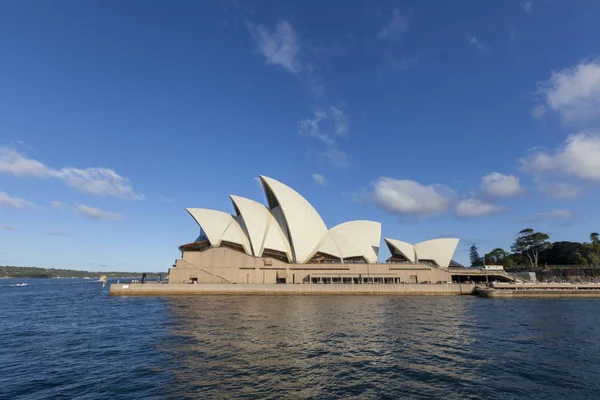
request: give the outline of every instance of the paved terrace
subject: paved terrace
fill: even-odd
[[[492,281],[496,280],[500,281],[515,282],[523,282],[525,281],[512,275],[511,275],[504,271],[499,271],[487,270],[471,268],[450,268],[446,270],[453,276],[453,280],[458,280],[461,278],[465,279],[470,278],[479,282],[484,282],[487,280]]]
[[[332,284],[218,284],[144,284],[134,283],[132,284],[110,284],[110,295],[200,295],[217,294],[242,295],[356,295],[473,295],[475,284]]]

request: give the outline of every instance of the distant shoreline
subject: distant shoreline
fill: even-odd
[[[100,271],[102,272],[80,270],[58,269],[50,268],[28,267],[6,266],[0,266],[0,279],[17,278],[99,278],[102,276],[109,278],[135,278],[142,277],[143,272]],[[167,272],[146,272],[147,278],[156,278],[159,274],[163,277],[167,276]]]

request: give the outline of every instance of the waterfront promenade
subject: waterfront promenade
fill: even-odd
[[[110,295],[203,295],[212,294],[235,295],[355,295],[470,295],[474,293],[475,284],[295,284],[170,284],[134,284],[110,284]]]

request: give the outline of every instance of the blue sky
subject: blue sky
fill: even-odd
[[[599,230],[600,132],[600,3],[591,0],[467,1],[420,2],[414,1],[249,2],[237,1],[122,2],[108,1],[5,2],[0,5],[0,256],[0,264],[100,270],[165,271],[179,254],[177,247],[194,239],[199,229],[185,211],[185,207],[206,207],[232,212],[229,193],[265,201],[256,179],[259,173],[283,181],[304,195],[317,209],[329,227],[351,219],[370,219],[383,222],[383,235],[413,243],[442,236],[462,238],[455,259],[467,263],[469,246],[476,242],[483,253],[499,246],[508,249],[517,231],[529,227],[549,233],[552,240],[585,241],[590,232]],[[380,259],[388,257],[387,249],[381,248]]]

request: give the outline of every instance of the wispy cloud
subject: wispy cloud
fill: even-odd
[[[409,20],[413,12],[410,11],[404,14],[397,8],[393,10],[393,11],[391,16],[384,26],[380,30],[377,36],[378,39],[389,39],[396,38],[407,32],[410,28],[409,24]]]
[[[322,186],[327,186],[327,180],[324,175],[320,174],[313,174],[312,177],[314,182],[319,185]]]
[[[281,67],[288,72],[299,77],[304,67],[299,57],[300,53],[300,46],[298,36],[292,25],[287,20],[279,20],[273,30],[263,25],[255,25],[249,21],[245,22],[257,46],[257,51],[265,57],[265,62],[268,64],[276,65]]]
[[[109,196],[126,199],[145,199],[143,195],[135,193],[128,180],[112,170],[107,168],[97,167],[81,169],[70,167],[66,167],[59,169],[51,168],[36,160],[31,159],[15,150],[10,148],[0,147],[0,173],[4,173],[19,177],[24,177],[46,179],[52,178],[61,180],[69,186],[88,193],[101,196]]]
[[[120,214],[109,212],[104,211],[98,208],[89,207],[88,205],[79,204],[76,209],[79,214],[98,220],[117,220],[121,219]]]
[[[21,209],[29,207],[38,207],[33,203],[18,197],[13,197],[5,192],[0,192],[0,206],[4,206],[16,209]]]
[[[476,48],[480,53],[485,54],[489,53],[490,49],[490,47],[484,44],[476,37],[472,35],[468,35],[467,38],[469,44]]]
[[[529,222],[527,223],[538,222],[543,220],[554,219],[568,219],[573,218],[574,214],[570,210],[559,209],[551,211],[535,213],[532,217],[520,219],[521,222]]]
[[[49,236],[66,237],[71,236],[71,235],[65,232],[51,231],[49,232],[45,232],[44,234]]]
[[[569,182],[551,182],[546,181],[548,180],[537,177],[537,190],[542,193],[554,198],[562,200],[571,199],[577,198],[581,193],[581,189],[579,186]]]
[[[52,207],[57,208],[61,208],[65,205],[62,202],[58,201],[52,201],[51,204]]]
[[[264,57],[266,64],[278,66],[303,82],[316,99],[321,99],[325,93],[325,82],[315,73],[319,68],[316,64],[309,62],[303,49],[300,37],[290,22],[286,20],[279,20],[273,29],[246,20],[246,24],[255,43],[258,53]],[[327,148],[320,152],[320,156],[327,159],[335,166],[348,166],[348,155],[337,146],[336,139],[347,136],[349,131],[349,118],[340,105],[335,106],[321,106],[314,113],[314,117],[306,118],[298,122],[297,132],[301,135],[315,138],[323,142]]]
[[[173,200],[162,195],[159,196],[159,197],[161,201],[166,203],[171,204],[173,203]]]
[[[9,226],[0,224],[0,230],[9,231],[14,232],[12,231],[16,231],[16,228]]]
[[[532,12],[533,14],[533,8],[534,0],[524,0],[521,4],[522,9],[526,12],[531,14]]]
[[[320,154],[327,158],[335,166],[342,167],[348,165],[348,157],[337,145],[337,139],[348,137],[350,130],[350,119],[343,109],[339,107],[332,106],[325,109],[320,109],[315,111],[313,117],[308,117],[298,122],[298,135],[314,138],[322,142],[326,145],[326,150]]]
[[[460,218],[471,218],[488,216],[494,214],[501,212],[504,208],[496,205],[490,202],[474,198],[464,199],[465,200],[460,201],[456,207],[456,215]]]

